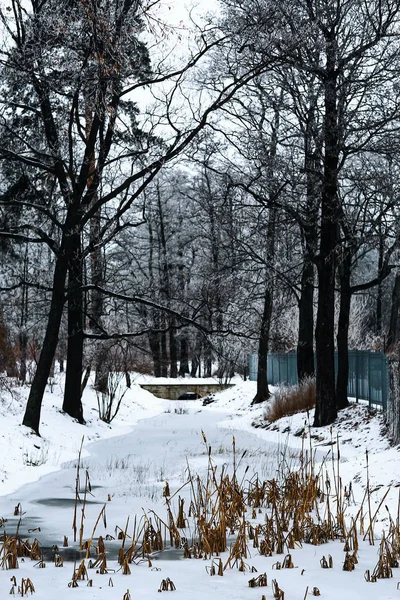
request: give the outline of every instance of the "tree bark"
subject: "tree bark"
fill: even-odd
[[[305,379],[314,377],[315,373],[314,364],[314,350],[313,346],[314,334],[314,264],[310,261],[306,260],[303,268],[301,280],[301,293],[299,301],[299,329],[297,351],[297,370],[299,383]]]
[[[75,232],[70,235],[72,247],[69,263],[68,274],[68,331],[67,364],[65,385],[63,406],[63,410],[72,417],[77,419],[80,423],[84,424],[81,396],[81,389],[84,339],[83,334],[83,296],[82,291],[83,279],[83,270],[80,235],[79,232]]]
[[[314,426],[324,426],[332,423],[337,417],[335,382],[334,355],[334,306],[335,274],[336,264],[335,255],[338,238],[338,225],[337,202],[339,145],[338,138],[337,85],[335,31],[333,29],[326,33],[326,59],[327,63],[324,84],[325,88],[324,109],[325,122],[324,127],[324,165],[321,205],[321,228],[319,254],[317,263],[318,275],[318,303],[316,329],[315,337],[316,341],[316,365],[317,369],[316,384],[316,406],[314,420]]]
[[[273,202],[269,209],[268,222],[266,237],[266,249],[265,260],[266,264],[265,275],[265,283],[264,302],[259,341],[258,354],[257,389],[256,394],[252,401],[251,405],[261,403],[268,399],[270,395],[268,387],[267,374],[267,359],[269,347],[269,341],[273,303],[273,297],[274,277],[270,275],[269,270],[274,263],[276,250],[275,246],[276,226],[277,210]],[[275,106],[274,115],[274,120],[272,128],[269,158],[270,165],[267,170],[271,187],[269,191],[269,198],[273,193],[273,187],[274,175],[273,160],[276,156],[277,150],[279,122],[280,115],[279,114],[280,104]]]
[[[336,403],[339,410],[347,407],[349,404],[347,392],[348,386],[349,367],[348,346],[348,334],[350,317],[351,299],[350,276],[351,278],[351,252],[345,250],[339,267],[340,281],[340,308],[338,324],[337,339],[338,365],[336,388]]]
[[[201,377],[201,360],[203,343],[203,339],[197,331],[194,342],[191,354],[191,372],[190,370],[191,377],[196,377],[197,372],[198,370],[198,377]]]
[[[383,284],[382,280],[380,280],[377,287],[376,313],[376,324],[375,331],[377,335],[382,335],[382,304],[383,288]],[[378,269],[379,275],[382,271],[384,262],[384,240],[382,232],[381,217],[379,223],[379,246]]]
[[[25,330],[21,330],[19,334],[19,343],[20,357],[19,376],[19,380],[24,384],[26,380],[27,368],[27,352],[28,338],[27,334]]]
[[[185,334],[183,334],[180,339],[180,359],[179,376],[184,377],[189,371],[188,345],[188,340]]]
[[[302,229],[303,241],[303,267],[301,281],[301,293],[299,303],[299,326],[297,352],[297,370],[299,383],[306,378],[315,377],[314,347],[314,262],[318,244],[318,214],[321,192],[321,137],[319,133],[317,122],[317,102],[312,81],[308,92],[309,100],[304,137],[304,166],[306,174],[306,203]]]
[[[394,351],[397,341],[398,321],[398,317],[400,305],[400,273],[397,273],[396,275],[392,293],[390,319],[386,345],[385,352],[389,353]]]
[[[272,293],[268,286],[267,287],[264,297],[264,305],[259,339],[258,354],[257,387],[256,395],[252,401],[252,405],[261,403],[269,399],[270,393],[268,388],[267,371],[267,361],[269,345],[269,338],[272,308]]]
[[[161,317],[161,321],[162,329],[160,336],[161,340],[160,342],[161,354],[161,377],[168,377],[168,364],[169,362],[167,344],[167,335],[165,330],[166,322],[164,313]]]
[[[204,368],[203,377],[205,378],[209,378],[213,375],[212,374],[213,354],[211,345],[207,339],[204,345]]]
[[[153,361],[153,369],[155,377],[161,377],[161,357],[160,338],[159,333],[151,330],[149,332],[149,343]]]
[[[45,335],[36,371],[32,383],[23,420],[23,425],[29,427],[39,436],[39,430],[42,401],[51,367],[56,350],[58,341],[58,337],[64,304],[64,290],[67,272],[68,262],[67,256],[65,252],[60,252],[59,256],[57,257],[53,279],[53,288]]]
[[[169,334],[170,363],[170,378],[178,378],[178,351],[176,335],[175,323],[175,319],[171,317],[170,322],[170,326],[171,328]]]

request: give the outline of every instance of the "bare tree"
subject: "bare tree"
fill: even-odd
[[[28,8],[18,0],[12,0],[12,11],[0,13],[4,30],[2,56],[4,81],[10,82],[2,88],[3,126],[11,136],[12,144],[0,147],[0,157],[33,168],[38,177],[52,176],[56,184],[57,200],[44,205],[31,203],[32,209],[57,228],[57,236],[50,237],[43,227],[25,223],[12,231],[14,238],[46,243],[56,256],[49,313],[45,336],[23,423],[39,432],[41,402],[55,352],[65,298],[65,284],[68,273],[68,300],[70,308],[69,345],[74,347],[78,358],[82,356],[83,340],[82,307],[82,264],[97,246],[105,245],[120,231],[130,225],[127,215],[131,206],[164,165],[179,155],[205,126],[210,115],[226,103],[235,91],[266,65],[242,69],[215,87],[206,107],[195,108],[191,96],[191,113],[176,110],[188,96],[178,94],[190,69],[198,64],[209,50],[225,40],[214,36],[213,29],[198,31],[197,46],[190,40],[190,54],[180,65],[168,67],[163,57],[150,65],[149,53],[139,34],[149,21],[153,4],[131,0],[112,3],[91,1],[87,3],[70,1],[62,6],[54,0],[32,1]],[[168,80],[170,84],[164,94],[163,112],[160,117],[154,112],[140,129],[136,105],[126,97],[149,85],[159,86]],[[73,417],[83,420],[80,398],[81,365],[77,361],[75,376],[72,372],[65,394],[64,407]],[[41,144],[33,146],[25,132],[26,124],[14,131],[7,117],[12,110],[35,119],[40,131]],[[108,213],[97,236],[83,248],[82,236],[102,210]],[[162,143],[154,133],[157,126],[167,127],[166,143]],[[91,114],[90,124],[86,118],[88,107]]]

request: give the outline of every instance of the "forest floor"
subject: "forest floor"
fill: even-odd
[[[110,426],[99,420],[96,394],[89,385],[83,397],[86,426],[79,425],[61,412],[63,380],[61,376],[46,394],[42,410],[41,437],[37,437],[21,424],[28,388],[22,388],[2,394],[0,405],[0,514],[3,531],[10,537],[18,526],[21,538],[38,539],[44,562],[18,558],[18,570],[6,569],[5,546],[0,557],[0,593],[3,598],[12,588],[16,596],[24,578],[32,581],[37,599],[50,600],[76,597],[100,600],[156,598],[159,590],[173,582],[175,598],[251,600],[271,599],[283,589],[285,600],[301,600],[314,593],[330,600],[345,599],[381,600],[399,597],[400,568],[392,568],[390,577],[367,583],[366,572],[372,574],[384,552],[379,550],[383,534],[393,530],[397,519],[400,482],[400,453],[384,436],[382,414],[371,414],[365,405],[350,404],[332,427],[312,429],[312,412],[288,417],[266,425],[264,406],[250,407],[256,384],[237,380],[235,387],[215,395],[215,402],[203,408],[202,401],[171,401],[158,399],[137,385],[146,378],[138,376],[124,397],[120,411]],[[343,570],[345,556],[343,538],[318,545],[303,543],[290,550],[294,568],[279,569],[283,555],[263,556],[248,537],[241,551],[244,563],[229,561],[237,534],[228,532],[227,550],[213,559],[205,554],[200,560],[184,558],[183,546],[199,534],[190,514],[197,488],[207,489],[224,474],[235,475],[238,487],[247,488],[257,481],[270,481],[285,471],[295,474],[305,467],[322,477],[327,490],[340,485],[345,491],[342,510],[349,532],[353,518],[359,517],[357,563],[351,572]],[[125,551],[134,536],[134,523],[137,531],[143,524],[161,529],[168,545],[162,552],[154,550],[143,559],[139,554],[130,565],[131,575],[124,575],[116,559],[121,544],[117,534],[127,530]],[[85,561],[91,586],[86,579],[73,582],[74,570],[85,556],[79,549],[79,530],[82,525],[82,539],[89,540],[95,530],[92,553],[100,535],[107,541],[107,567],[104,575]],[[170,547],[168,530],[162,523],[168,522],[165,494],[166,481],[170,489],[170,505],[175,522],[179,514],[178,497],[184,500],[185,529],[181,530],[181,548]],[[82,502],[86,480],[91,484],[86,505],[77,504],[77,542],[72,531],[76,491],[78,455],[83,438],[79,495]],[[265,505],[256,512],[248,510],[246,514],[247,528],[266,525],[270,513]],[[250,587],[249,582],[265,572],[267,577],[267,587]],[[220,559],[225,567],[222,576],[210,576]],[[320,560],[331,555],[333,568],[322,569]],[[54,556],[58,551],[64,560],[62,568],[55,568]],[[321,521],[329,517],[325,499],[320,508]],[[218,489],[204,500],[215,506]],[[374,537],[366,535],[371,520]],[[68,548],[62,548],[64,536],[69,537]],[[330,506],[333,515],[338,507]]]

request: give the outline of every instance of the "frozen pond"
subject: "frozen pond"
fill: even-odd
[[[239,430],[232,426],[232,414],[200,409],[184,402],[177,412],[165,412],[151,418],[140,420],[130,434],[90,444],[90,456],[81,460],[80,479],[80,500],[83,501],[86,481],[90,481],[90,489],[87,493],[84,514],[84,540],[90,538],[101,510],[106,504],[106,522],[101,518],[95,532],[92,551],[98,535],[109,538],[105,543],[109,558],[115,558],[121,545],[117,532],[127,529],[128,537],[136,517],[137,522],[151,511],[165,518],[164,485],[168,481],[172,495],[177,488],[187,507],[190,502],[190,488],[186,484],[189,474],[205,475],[209,461],[208,450],[211,446],[212,463],[218,470],[236,467],[238,475],[251,479],[254,471],[262,479],[275,477],[279,460],[295,461],[297,450],[286,447],[284,437],[279,444],[267,443],[258,436],[256,431]],[[86,555],[73,540],[72,521],[74,515],[77,460],[64,465],[60,471],[46,476],[34,483],[28,484],[9,496],[0,497],[0,517],[7,519],[0,532],[14,533],[19,521],[19,516],[12,516],[18,503],[22,512],[19,532],[22,537],[37,538],[43,548],[47,559],[51,557],[52,547],[57,546],[65,559],[76,560]],[[163,559],[182,557],[182,550],[168,549],[161,554]],[[77,529],[81,525],[83,503],[77,503]],[[247,458],[251,459],[252,472],[246,472]],[[62,548],[64,536],[68,536],[69,548]],[[124,547],[129,546],[129,536]],[[206,444],[202,432],[206,435]]]

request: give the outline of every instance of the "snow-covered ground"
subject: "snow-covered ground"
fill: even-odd
[[[22,388],[0,402],[0,475],[1,481],[0,518],[6,519],[0,532],[13,533],[20,518],[19,532],[23,538],[38,539],[43,549],[46,568],[41,568],[33,561],[19,559],[19,570],[0,570],[0,599],[8,594],[16,577],[15,595],[23,578],[30,578],[35,588],[34,597],[45,600],[78,598],[121,600],[129,588],[131,599],[156,598],[162,580],[171,579],[177,589],[172,592],[177,599],[260,599],[263,594],[269,600],[273,598],[272,579],[276,579],[287,600],[301,600],[318,588],[323,599],[380,600],[400,597],[400,569],[393,568],[393,578],[367,582],[364,577],[366,570],[373,571],[378,559],[379,538],[389,525],[389,515],[396,521],[400,483],[400,453],[383,437],[381,414],[369,415],[366,406],[354,405],[342,413],[335,426],[316,430],[309,427],[313,415],[302,414],[283,419],[265,428],[264,407],[249,407],[255,392],[255,383],[238,381],[235,387],[216,395],[214,403],[204,407],[201,400],[188,402],[161,400],[140,388],[138,383],[146,378],[138,377],[125,396],[119,414],[110,426],[98,420],[96,395],[89,385],[84,394],[84,409],[87,426],[81,426],[62,413],[62,380],[47,392],[42,411],[41,438],[20,425],[28,390]],[[323,469],[332,480],[331,469],[340,470],[342,485],[353,491],[346,513],[348,520],[359,511],[367,482],[366,450],[368,455],[372,516],[385,497],[375,521],[375,542],[372,546],[359,535],[358,563],[352,572],[343,571],[343,543],[338,540],[318,546],[304,544],[291,552],[295,568],[276,570],[276,563],[282,556],[263,557],[249,543],[244,572],[235,567],[226,569],[223,576],[210,576],[211,559],[186,559],[181,549],[168,549],[151,555],[151,560],[138,560],[130,565],[131,575],[123,575],[115,558],[122,541],[107,539],[108,574],[99,574],[97,569],[88,569],[92,585],[80,580],[77,588],[69,587],[75,563],[65,560],[63,568],[56,568],[52,559],[55,544],[66,558],[81,560],[72,530],[75,495],[77,458],[83,437],[80,483],[81,499],[87,472],[92,487],[84,513],[84,540],[90,538],[101,510],[105,504],[106,520],[100,519],[94,535],[117,538],[121,529],[132,535],[135,522],[167,520],[164,492],[166,481],[170,488],[172,510],[176,519],[178,496],[185,500],[184,511],[188,514],[192,493],[188,478],[206,477],[211,463],[218,475],[235,467],[239,480],[248,481],[257,473],[260,479],[272,479],[284,462],[298,469],[298,452],[308,450],[315,456],[316,470]],[[268,580],[268,587],[249,587],[249,580],[265,572]],[[333,569],[321,569],[320,560],[330,554],[333,560]],[[82,505],[77,506],[77,528],[81,527]],[[64,535],[69,538],[69,549],[62,549]],[[224,564],[229,556],[227,551],[221,555]],[[188,538],[195,533],[188,529],[184,533]],[[341,464],[336,461],[339,447]]]

